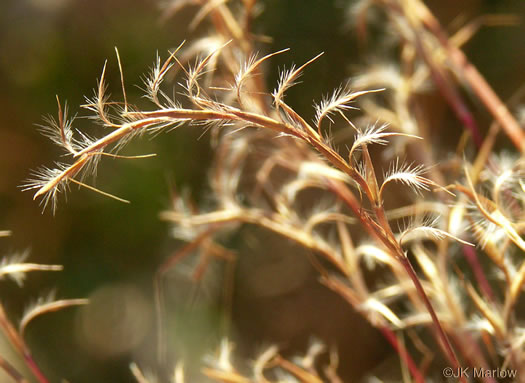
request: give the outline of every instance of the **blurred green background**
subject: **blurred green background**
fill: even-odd
[[[19,186],[32,170],[44,165],[50,166],[62,153],[38,133],[35,124],[42,123],[42,114],[56,115],[56,94],[69,103],[71,114],[88,115],[77,106],[84,102],[84,95],[90,96],[107,58],[109,92],[120,99],[120,83],[113,47],[120,50],[130,100],[143,104],[140,77],[148,71],[158,51],[165,58],[167,50],[206,32],[205,26],[190,34],[186,26],[196,9],[189,9],[161,24],[158,2],[151,0],[0,0],[0,229],[13,231],[13,237],[1,241],[2,255],[31,248],[31,262],[63,264],[63,273],[31,273],[22,290],[9,281],[0,281],[0,297],[12,319],[19,318],[26,304],[55,287],[59,298],[91,297],[90,307],[69,309],[36,319],[27,330],[27,339],[39,364],[54,382],[64,378],[71,382],[131,382],[128,366],[131,359],[154,368],[153,274],[160,263],[181,245],[170,238],[168,226],[158,220],[158,212],[169,207],[171,186],[190,189],[196,201],[206,201],[207,188],[206,175],[212,156],[207,137],[197,128],[182,128],[151,140],[148,136],[131,143],[123,154],[157,153],[158,157],[133,161],[103,159],[96,182],[101,189],[133,201],[128,206],[86,190],[72,190],[65,201],[62,195],[56,215],[42,211],[30,193],[21,193]],[[303,269],[303,281],[279,295],[254,296],[244,287],[249,286],[251,268],[263,261],[250,246],[239,246],[241,258],[236,277],[237,289],[234,294],[231,333],[241,355],[252,357],[266,345],[277,342],[286,353],[303,350],[312,334],[339,347],[343,376],[357,376],[379,364],[391,353],[383,339],[357,317],[341,300],[317,284],[316,274],[299,250],[286,243],[270,251],[289,255],[288,269]],[[299,88],[292,90],[287,100],[308,118],[314,114],[310,105],[354,73],[355,66],[367,62],[366,50],[356,44],[354,33],[345,27],[344,1],[303,0],[281,1],[260,1],[264,8],[255,25],[256,31],[272,37],[274,42],[259,47],[265,53],[288,47],[292,52],[275,57],[267,77],[272,90],[280,67],[302,62],[324,50],[325,55],[308,69]],[[484,28],[465,46],[465,51],[504,100],[525,80],[524,26]],[[168,311],[173,318],[168,341],[175,343],[175,355],[191,357],[216,346],[222,334],[219,325],[222,309],[215,293],[193,302],[194,289],[188,281],[173,280],[174,301],[180,305]],[[427,2],[445,26],[459,16],[472,17],[485,13],[512,13],[525,16],[524,1],[438,0]],[[458,136],[459,125],[445,108],[438,108],[443,128]],[[90,131],[90,120],[78,118],[74,126]],[[475,112],[489,121],[481,106],[474,104]],[[265,244],[267,232],[254,236]],[[438,144],[444,130],[435,133]]]

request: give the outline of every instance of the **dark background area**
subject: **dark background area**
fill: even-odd
[[[30,192],[21,192],[19,186],[39,165],[51,166],[62,153],[39,133],[34,125],[42,122],[42,114],[56,115],[55,93],[68,102],[72,114],[87,115],[78,105],[84,103],[84,95],[90,96],[107,58],[109,91],[119,100],[121,91],[114,50],[117,45],[124,68],[129,100],[147,105],[141,98],[141,76],[148,71],[158,53],[165,58],[168,49],[196,36],[186,29],[194,10],[190,9],[161,24],[157,1],[137,0],[85,1],[65,0],[1,0],[0,13],[0,229],[13,231],[13,236],[1,241],[2,255],[31,248],[30,262],[64,264],[63,273],[32,273],[21,290],[9,281],[0,281],[0,298],[13,318],[19,318],[26,304],[55,287],[59,298],[91,297],[94,303],[88,308],[75,308],[36,319],[27,330],[27,340],[43,370],[55,381],[64,378],[71,382],[132,382],[128,367],[130,360],[143,361],[144,366],[154,361],[154,320],[152,312],[152,279],[159,264],[181,244],[170,239],[170,227],[158,219],[158,213],[169,206],[171,186],[190,189],[197,202],[207,199],[207,172],[212,156],[207,135],[200,139],[201,129],[184,127],[150,140],[148,136],[130,143],[123,154],[158,153],[155,158],[132,161],[103,159],[95,182],[101,189],[133,201],[129,206],[73,186],[66,199],[61,196],[55,217],[48,211],[43,213]],[[385,342],[335,296],[318,285],[315,272],[294,246],[285,244],[270,251],[294,254],[287,268],[303,270],[304,279],[280,294],[250,295],[249,271],[261,262],[253,245],[239,246],[245,255],[236,273],[239,290],[234,293],[231,333],[242,356],[249,358],[269,344],[277,343],[287,352],[300,351],[307,345],[311,334],[338,345],[343,370],[356,375],[374,367],[390,354]],[[287,99],[306,118],[314,115],[311,105],[354,73],[353,68],[367,62],[364,49],[357,46],[354,33],[345,27],[344,1],[297,0],[289,1],[267,0],[255,25],[256,31],[274,38],[272,43],[259,46],[262,54],[288,47],[292,51],[275,57],[268,68],[268,88],[273,89],[280,67],[301,63],[323,51],[325,55],[307,70],[300,86],[290,92]],[[467,54],[505,101],[525,80],[524,26],[484,28],[464,47]],[[175,280],[176,295],[185,303],[169,311],[173,316],[173,332],[167,340],[176,344],[174,354],[191,358],[219,344],[221,305],[210,295],[191,305],[191,283]],[[433,1],[427,2],[445,26],[459,16],[472,17],[486,13],[512,13],[525,17],[524,1]],[[460,127],[446,108],[436,107],[442,125],[436,135],[436,142]],[[74,126],[94,133],[89,120],[78,118]],[[474,104],[480,114],[487,116],[481,106]],[[207,32],[205,26],[198,29],[197,35]],[[263,233],[257,240],[267,244]]]

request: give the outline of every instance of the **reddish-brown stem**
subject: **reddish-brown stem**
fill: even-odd
[[[445,332],[438,318],[436,313],[431,304],[418,277],[409,260],[406,256],[401,257],[397,257],[411,279],[427,310],[430,315],[436,331],[446,354],[452,364],[454,369],[459,369],[461,366],[454,350],[453,349],[448,337]],[[461,375],[460,382],[467,383],[465,377]]]
[[[480,288],[484,293],[487,298],[491,301],[495,300],[494,299],[494,294],[490,285],[485,276],[478,259],[475,251],[473,247],[467,245],[463,245],[462,249],[464,255],[473,271],[475,277]]]
[[[479,72],[468,60],[464,53],[458,48],[449,42],[447,35],[443,30],[439,22],[421,0],[418,4],[418,10],[423,23],[437,38],[442,46],[447,51],[447,56],[460,74],[470,86],[485,106],[493,116],[496,121],[498,121],[509,138],[518,149],[523,153],[525,150],[525,134],[517,121],[484,78]]]
[[[11,323],[8,318],[2,305],[0,305],[0,326],[11,343],[14,347],[20,354],[23,358],[26,364],[39,383],[49,383],[48,379],[44,375],[34,360],[29,350],[24,341],[18,332]]]
[[[29,352],[23,356],[27,365],[39,383],[49,383],[48,379],[45,376],[37,365],[36,363]]]
[[[393,331],[386,327],[381,327],[380,330],[383,335],[399,355],[401,359],[405,364],[408,368],[413,377],[417,383],[424,383],[424,378],[413,359],[411,357],[404,346],[401,344],[399,342]]]
[[[463,123],[464,127],[469,131],[475,144],[478,149],[481,147],[483,140],[473,116],[468,109],[461,97],[448,77],[438,69],[435,66],[432,62],[421,43],[418,41],[417,45],[421,55],[426,62],[430,70],[434,82],[447,102],[454,112],[459,120]]]
[[[455,368],[459,368],[460,364],[458,359],[446,334],[442,327],[440,322],[422,285],[408,258],[406,256],[397,240],[391,228],[382,205],[382,201],[378,200],[377,185],[376,177],[366,147],[363,147],[363,152],[368,159],[369,173],[366,181],[374,183],[374,187],[366,187],[368,197],[373,206],[377,221],[372,220],[369,216],[365,214],[360,203],[349,192],[351,198],[346,201],[350,207],[368,230],[375,233],[374,237],[380,240],[390,251],[393,256],[402,264],[413,283],[419,296],[421,297],[436,329],[437,335],[443,345],[445,353]],[[358,182],[364,180],[362,177],[356,178],[353,173],[347,171],[347,173]],[[331,160],[338,157],[326,155],[327,159],[336,166],[338,165]],[[324,154],[327,152],[319,150]],[[464,378],[460,381],[466,382]]]
[[[12,379],[18,383],[28,383],[28,380],[24,378],[24,376],[18,372],[19,371],[6,360],[0,356],[0,368],[4,370],[6,374],[10,376]]]
[[[401,359],[407,367],[417,383],[423,383],[424,381],[423,377],[417,366],[403,345],[399,343],[397,338],[391,329],[383,325],[379,325],[378,328],[387,340],[398,353]],[[335,292],[352,305],[355,306],[360,304],[359,298],[356,300],[355,296],[350,291],[344,283],[336,279],[332,279],[324,275],[321,281],[322,283]]]
[[[358,202],[352,194],[341,193],[342,188],[334,188],[342,198],[354,212],[364,225],[367,230],[375,234],[374,237],[383,243],[403,266],[411,279],[415,287],[418,294],[422,299],[427,310],[430,315],[438,337],[441,341],[447,356],[455,368],[460,368],[460,363],[453,349],[448,337],[443,329],[435,311],[432,306],[417,275],[410,262],[397,242],[386,217],[383,207],[379,205],[374,208],[375,213],[382,230],[378,230],[377,227],[372,225],[373,220],[363,218],[363,213]],[[461,381],[467,383],[463,377]]]
[[[397,4],[390,4],[390,8],[401,15],[410,23],[413,30],[415,46],[419,54],[426,64],[430,71],[433,81],[438,88],[440,92],[461,122],[470,133],[478,149],[481,147],[483,141],[474,118],[467,107],[459,93],[452,82],[443,70],[435,64],[431,56],[425,48],[422,38],[421,27],[419,23],[413,19],[412,23],[405,10]]]
[[[328,185],[329,189],[333,191],[352,211],[356,217],[371,236],[378,240],[378,241],[383,242],[383,240],[378,234],[373,225],[372,221],[368,215],[363,209],[362,205],[356,198],[354,194],[342,183],[331,180],[327,180]]]

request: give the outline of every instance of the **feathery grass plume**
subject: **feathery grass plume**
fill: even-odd
[[[302,172],[304,185],[317,187],[322,190],[335,186],[344,191],[348,205],[377,240],[389,249],[387,254],[406,268],[432,319],[433,324],[437,327],[441,341],[448,345],[448,340],[416,275],[412,272],[405,254],[390,228],[382,203],[381,193],[367,148],[371,144],[387,144],[386,138],[400,133],[385,132],[385,126],[370,127],[357,135],[350,151],[351,160],[355,150],[361,149],[365,160],[360,164],[361,172],[355,169],[352,160],[347,163],[310,125],[282,100],[285,90],[292,86],[302,70],[316,58],[282,76],[279,86],[273,94],[276,116],[282,116],[279,111],[284,111],[288,118],[277,120],[250,110],[245,110],[216,101],[208,93],[214,89],[206,89],[198,83],[212,57],[220,55],[223,48],[227,49],[230,42],[217,51],[209,54],[187,71],[186,94],[196,109],[164,108],[156,98],[157,86],[165,72],[164,67],[169,69],[173,54],[155,73],[155,79],[151,81],[151,98],[159,109],[151,112],[123,112],[130,122],[115,123],[119,118],[110,118],[105,106],[110,102],[105,98],[104,68],[99,84],[97,96],[88,107],[104,125],[111,126],[116,129],[74,154],[77,159],[73,165],[65,166],[52,178],[31,186],[35,188],[40,187],[34,197],[46,194],[51,198],[55,197],[61,183],[73,182],[78,183],[73,177],[85,166],[84,162],[101,152],[117,147],[145,131],[157,131],[186,122],[232,121],[241,126],[255,126],[276,133],[285,133],[310,145],[321,154],[316,160],[327,163],[340,170],[324,171],[309,177],[320,179],[312,184],[304,180],[304,167]],[[203,228],[204,232],[213,225],[235,222],[259,225],[322,255],[343,275],[348,276],[348,271],[342,259],[339,248],[311,230],[319,222],[355,222],[336,211],[329,217],[312,216],[309,220],[303,222],[285,200],[275,200],[277,209],[270,214],[262,209],[241,206],[230,197],[230,203],[218,211],[189,216],[170,213],[164,213],[163,218],[190,226]],[[387,177],[384,184],[394,180],[403,180],[412,188],[431,183],[418,174],[419,169],[401,168]],[[360,204],[346,184],[340,181],[348,177],[356,183],[360,192],[367,196],[374,209],[374,217],[364,213]],[[357,96],[367,92],[356,94],[348,93],[325,105],[318,118],[319,127],[323,118]],[[370,308],[391,319],[395,316],[385,305],[375,304]],[[230,178],[231,172],[227,173],[229,179],[227,188],[233,190],[227,195],[234,195],[239,183],[234,181],[241,173],[235,170],[236,177]],[[449,346],[447,353],[453,364],[460,365]],[[297,150],[310,150],[298,146]],[[301,172],[297,167],[295,174]]]
[[[165,11],[167,16],[190,4],[199,6],[192,27],[209,20],[211,34],[183,47],[181,43],[163,62],[158,54],[150,73],[144,77],[145,97],[152,105],[142,110],[126,97],[122,64],[116,51],[124,101],[109,100],[105,64],[93,98],[84,106],[98,123],[112,130],[95,139],[73,129],[65,108],[58,101],[58,120],[48,118],[44,134],[68,151],[70,163],[42,169],[24,185],[24,190],[37,190],[34,196],[55,209],[57,197],[73,183],[90,188],[81,177],[95,173],[101,157],[127,158],[117,154],[129,141],[187,125],[212,132],[215,160],[209,176],[211,195],[205,206],[195,206],[186,195],[174,197],[173,206],[159,215],[173,225],[172,235],[188,243],[161,264],[155,278],[159,370],[170,368],[167,360],[162,277],[184,257],[201,256],[191,276],[198,280],[211,260],[231,262],[245,255],[229,249],[225,234],[252,225],[306,250],[323,284],[377,328],[397,352],[405,379],[420,382],[442,379],[443,363],[456,369],[469,365],[487,369],[507,367],[519,370],[523,379],[524,338],[516,310],[525,282],[525,261],[518,256],[525,251],[523,161],[521,152],[512,159],[490,159],[499,126],[495,126],[483,141],[467,104],[458,88],[466,83],[493,115],[511,142],[521,151],[523,133],[516,129],[516,121],[458,48],[463,38],[449,38],[421,0],[361,0],[354,13],[361,37],[366,33],[366,14],[375,7],[384,10],[387,30],[395,35],[397,62],[373,65],[314,105],[313,125],[285,99],[286,91],[298,83],[306,67],[321,59],[321,53],[303,64],[280,72],[278,83],[271,94],[266,88],[264,65],[286,49],[258,56],[251,24],[256,1],[238,3],[238,15],[226,1],[173,1]],[[233,343],[224,339],[217,354],[205,361],[204,376],[221,382],[342,382],[337,375],[337,355],[329,352],[329,366],[322,366],[329,350],[314,342],[303,358],[288,359],[281,356],[276,345],[269,346],[247,369],[233,357]],[[443,160],[431,139],[432,116],[418,96],[422,92],[433,92],[431,82],[456,116],[479,150],[472,160],[460,156],[467,143],[458,143],[457,154]],[[327,133],[339,115],[349,131],[355,134],[346,154],[334,147]],[[139,383],[156,381],[132,363],[130,369]],[[179,360],[172,379],[177,383],[189,378]],[[75,300],[41,305],[41,311],[84,302]],[[413,191],[397,199],[385,194],[396,187]],[[498,280],[486,271],[487,260],[496,265]],[[346,116],[356,100],[358,118]],[[38,310],[29,312],[22,327],[33,317]],[[385,199],[394,204],[392,210],[386,210]],[[389,169],[378,177],[378,169]],[[481,381],[493,382],[489,376]]]
[[[48,383],[49,381],[34,359],[30,350],[25,342],[24,335],[25,329],[30,322],[38,316],[72,306],[87,304],[88,300],[84,299],[54,300],[54,292],[44,298],[40,298],[26,309],[22,318],[19,323],[18,329],[8,317],[3,305],[0,302],[0,329],[24,362],[28,370],[39,383]],[[24,262],[29,255],[29,251],[27,250],[21,253],[10,256],[5,256],[0,259],[0,279],[8,277],[15,281],[18,286],[22,287],[27,272],[35,271],[60,271],[64,268],[60,265],[51,265],[30,263]],[[0,368],[17,382],[28,382],[27,378],[6,360],[0,355]],[[10,236],[10,231],[0,231],[0,236]]]
[[[335,90],[330,97],[322,99],[320,103],[314,105],[316,112],[314,120],[319,134],[321,134],[321,124],[323,119],[327,117],[333,124],[335,120],[331,119],[331,115],[337,113],[346,119],[344,115],[345,110],[353,109],[357,109],[357,108],[350,106],[349,103],[360,96],[370,93],[378,92],[384,90],[383,89],[355,92],[352,91],[348,85],[344,87],[342,86]]]
[[[68,307],[88,304],[90,300],[84,299],[75,299],[55,300],[56,291],[52,291],[46,296],[40,297],[34,302],[27,306],[21,319],[19,325],[19,330],[23,337],[23,335],[28,324],[37,317],[48,313],[58,311]]]
[[[0,261],[0,279],[8,277],[15,281],[21,288],[26,277],[26,273],[33,271],[60,271],[64,268],[60,265],[47,265],[31,263],[26,263],[25,261],[29,255],[29,250],[22,251],[23,252],[9,256],[4,256]]]
[[[321,357],[327,354],[326,347],[318,341],[311,341],[305,356],[296,356],[290,359],[286,359],[280,355],[276,346],[270,346],[264,352],[260,353],[256,360],[252,363],[251,372],[243,374],[238,371],[232,366],[230,361],[232,348],[231,342],[223,339],[217,356],[213,357],[208,357],[210,366],[204,369],[203,372],[206,376],[216,381],[229,382],[261,382],[276,383],[280,382],[299,383],[319,383],[324,381],[336,383],[341,381],[335,372],[337,361],[336,353],[333,351],[329,353],[328,363],[321,368],[319,366]]]

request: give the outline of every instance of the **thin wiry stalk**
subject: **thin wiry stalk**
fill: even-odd
[[[48,383],[49,381],[40,369],[34,359],[29,349],[25,343],[23,339],[15,328],[8,319],[6,314],[2,305],[0,305],[0,326],[4,333],[16,350],[22,357],[27,366],[30,370],[35,378],[39,383]]]
[[[519,124],[485,79],[473,65],[469,61],[462,51],[449,42],[447,37],[438,21],[421,0],[414,4],[421,13],[421,20],[439,40],[444,49],[448,52],[448,56],[463,76],[492,115],[501,125],[506,133],[518,150],[522,152],[525,150],[525,135]]]
[[[28,383],[29,381],[13,366],[6,360],[2,357],[0,355],[0,368],[4,370],[4,372],[12,378],[15,382],[20,383]]]

